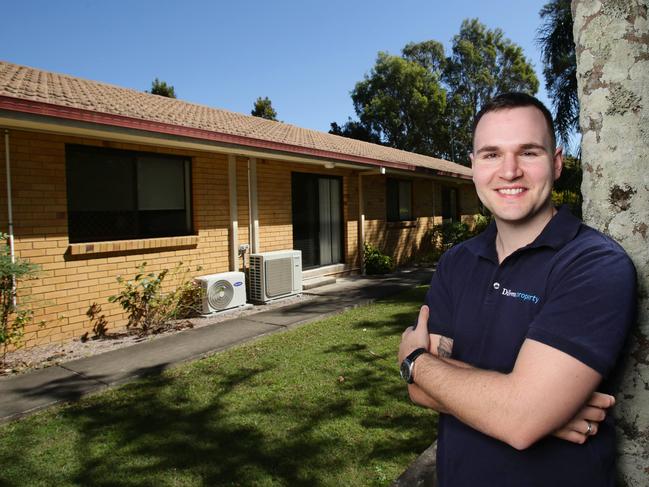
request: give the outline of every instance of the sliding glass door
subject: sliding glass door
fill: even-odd
[[[322,266],[342,262],[343,258],[342,247],[343,236],[342,205],[342,178],[303,173],[292,173],[292,180],[293,248],[302,251],[302,262],[304,268]]]

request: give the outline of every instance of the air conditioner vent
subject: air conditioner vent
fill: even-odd
[[[229,272],[225,273],[202,276],[195,279],[203,291],[203,295],[202,310],[204,314],[208,314],[236,307],[242,306],[246,304],[245,274],[241,272]]]
[[[210,284],[207,290],[207,300],[211,308],[219,310],[227,308],[234,296],[234,288],[231,283],[225,280],[219,280],[221,281],[216,281]]]
[[[292,257],[283,258],[265,261],[266,287],[266,295],[271,298],[292,293],[293,284],[293,260]]]
[[[251,301],[261,303],[288,296],[302,292],[302,277],[301,252],[294,250],[278,251],[255,254],[250,254],[249,287],[249,296]]]

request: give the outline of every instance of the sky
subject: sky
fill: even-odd
[[[508,39],[521,46],[536,70],[540,82],[539,99],[550,105],[545,90],[539,51],[534,40],[540,22],[539,11],[547,0],[254,0],[127,0],[23,0],[2,2],[2,18],[0,30],[0,60],[139,90],[148,90],[156,77],[174,86],[178,98],[203,105],[249,114],[256,97],[270,97],[280,120],[306,128],[328,131],[332,122],[344,123],[354,112],[350,94],[354,86],[373,67],[379,50],[398,55],[407,43],[433,39],[442,42],[448,52],[463,19],[477,18],[489,28],[501,28]]]

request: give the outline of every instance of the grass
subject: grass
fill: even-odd
[[[101,486],[355,486],[388,485],[435,439],[435,414],[411,404],[397,370],[396,352],[401,331],[413,321],[426,289],[422,286],[397,296],[283,333],[277,334],[125,386],[96,395],[0,427],[0,486],[96,485]]]

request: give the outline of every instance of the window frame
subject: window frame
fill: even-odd
[[[194,234],[192,190],[192,157],[155,152],[127,150],[75,144],[65,144],[65,162],[66,194],[68,229],[68,240],[70,244],[77,244],[114,241],[128,241],[155,238],[163,238],[189,236]],[[99,212],[114,213],[120,212],[127,215],[132,215],[132,229],[121,233],[115,233],[111,235],[110,231],[102,235],[93,236],[88,234],[76,233],[74,229],[83,225],[81,220],[74,221],[74,215],[83,212],[76,208],[72,207],[76,196],[71,197],[75,190],[75,185],[86,182],[76,180],[71,166],[78,162],[73,159],[86,157],[107,161],[111,156],[122,159],[127,169],[125,172],[130,178],[132,202],[132,207],[125,210],[121,209],[95,210]],[[182,189],[183,193],[182,197],[184,208],[180,209],[143,209],[139,207],[139,184],[138,165],[148,158],[159,161],[164,160],[181,162],[183,177]],[[166,217],[162,214],[154,224],[152,218],[155,211],[160,212],[177,212],[178,216],[175,229],[169,226],[169,230],[155,231],[155,226]],[[184,219],[183,230],[178,230],[180,219]],[[149,232],[146,231],[147,220],[149,224]],[[185,216],[180,218],[180,211]]]

